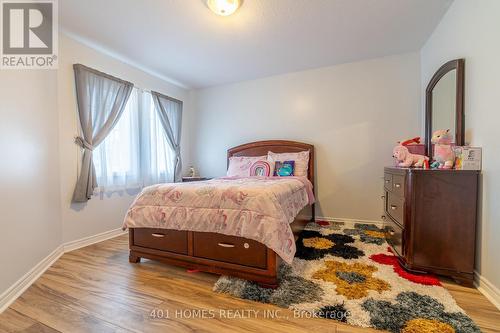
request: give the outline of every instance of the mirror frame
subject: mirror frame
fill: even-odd
[[[455,59],[446,63],[439,68],[431,79],[426,89],[425,120],[425,132],[426,154],[432,160],[432,145],[431,141],[432,135],[432,93],[435,86],[444,75],[453,70],[456,70],[456,93],[455,132],[455,144],[462,147],[465,143],[464,105],[464,75],[465,59]]]

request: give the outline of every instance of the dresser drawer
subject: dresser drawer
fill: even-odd
[[[187,254],[188,250],[187,231],[182,231],[165,229],[143,228],[133,228],[133,234],[134,244],[132,245],[143,247],[166,251],[182,254]]]
[[[393,175],[392,182],[392,192],[402,197],[404,197],[405,181],[405,176],[401,175]]]
[[[237,237],[214,233],[194,232],[193,236],[194,256],[222,261],[230,263],[235,263],[248,266],[265,269],[267,266],[267,246],[253,240]]]
[[[403,241],[404,229],[396,223],[390,219],[388,219],[385,229],[385,237],[387,241],[391,246],[398,256],[403,256]]]
[[[388,173],[384,173],[384,188],[388,191],[392,191],[392,187],[393,175]]]
[[[394,220],[402,226],[404,226],[404,200],[400,197],[393,193],[389,192],[387,192],[387,198],[386,205],[385,210],[386,208],[386,213],[391,216]]]

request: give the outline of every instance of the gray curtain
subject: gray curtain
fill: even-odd
[[[160,121],[165,131],[167,140],[170,146],[174,151],[175,156],[174,163],[174,181],[177,182],[181,180],[181,173],[182,166],[180,150],[181,125],[182,121],[182,112],[183,102],[178,100],[153,91],[151,92],[154,102],[155,108],[158,112]]]
[[[80,123],[82,136],[75,139],[75,143],[84,150],[81,168],[73,196],[73,202],[87,202],[91,197],[94,190],[97,186],[96,177],[92,156],[93,149],[100,144],[111,131],[118,121],[125,107],[127,101],[133,89],[133,84],[79,64],[75,64],[74,66],[78,112]]]

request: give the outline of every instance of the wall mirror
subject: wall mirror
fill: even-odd
[[[431,159],[433,154],[431,140],[432,134],[435,130],[442,129],[449,129],[454,139],[453,143],[457,145],[464,145],[464,134],[465,130],[464,123],[464,59],[458,59],[447,62],[439,68],[430,81],[426,89],[426,105],[425,128],[426,153]]]

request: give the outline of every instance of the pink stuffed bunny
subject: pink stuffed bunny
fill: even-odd
[[[407,147],[401,144],[400,144],[394,148],[393,152],[393,156],[397,162],[397,166],[402,167],[412,167],[420,168],[424,167],[424,164],[430,159],[426,156],[420,155],[410,153]]]
[[[448,130],[438,130],[433,133],[431,141],[434,145],[434,153],[433,157],[435,161],[431,166],[444,169],[449,169],[453,168],[455,159],[455,155],[451,145],[452,141],[452,137]]]

